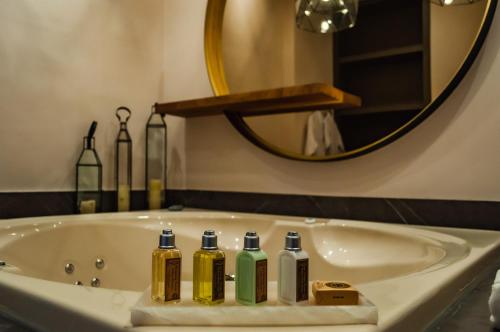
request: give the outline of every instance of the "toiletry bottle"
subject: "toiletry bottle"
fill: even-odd
[[[224,302],[225,294],[225,255],[223,251],[218,249],[217,242],[217,236],[213,230],[206,230],[202,237],[201,249],[195,252],[193,256],[193,300],[200,303],[207,304],[218,304]]]
[[[255,305],[267,301],[267,255],[259,246],[259,238],[256,232],[247,232],[244,238],[244,249],[238,253],[236,259],[236,276],[235,280],[236,294],[236,301],[241,304],[248,305]]]
[[[278,271],[278,299],[282,302],[290,304],[303,304],[308,302],[309,294],[309,280],[308,275],[309,257],[306,251],[302,250],[301,245],[301,239],[299,233],[295,232],[288,232],[285,239],[285,249],[279,252],[278,261],[279,266]]]
[[[153,251],[152,258],[152,274],[151,297],[154,302],[163,303],[175,303],[180,301],[181,273],[181,252],[175,247],[175,235],[173,234],[171,229],[165,229],[160,236],[159,244],[158,248]]]

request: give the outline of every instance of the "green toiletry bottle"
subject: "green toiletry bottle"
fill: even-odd
[[[236,292],[236,301],[241,304],[248,305],[255,305],[267,301],[267,255],[259,246],[259,238],[256,232],[247,232],[244,238],[244,249],[238,253],[236,259],[236,276],[235,280]]]

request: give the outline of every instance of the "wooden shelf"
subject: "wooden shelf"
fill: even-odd
[[[267,115],[272,114],[283,113],[300,112],[309,110],[330,109],[343,109],[361,107],[361,98],[350,94],[329,85],[320,83],[312,84],[280,88],[251,92],[174,102],[157,104],[156,109],[156,113],[166,114],[188,118],[194,117],[220,115],[229,112],[239,113],[243,116]]]
[[[360,107],[355,109],[347,110],[342,110],[336,111],[335,115],[342,116],[350,116],[370,114],[392,112],[397,112],[414,111],[423,109],[426,105],[420,103],[414,102],[416,103],[407,103],[380,105],[376,105],[364,107]]]
[[[393,48],[379,51],[375,51],[361,54],[346,56],[342,56],[339,60],[340,64],[346,64],[358,62],[384,58],[404,55],[416,53],[423,52],[423,47],[421,43],[413,45],[402,47]]]

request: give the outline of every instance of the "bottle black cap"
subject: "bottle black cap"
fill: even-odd
[[[244,238],[244,247],[243,249],[247,251],[256,251],[260,250],[259,243],[259,237],[255,231],[248,231],[250,232],[246,232],[246,234]]]
[[[165,229],[160,236],[159,244],[159,248],[164,249],[174,249],[175,247],[175,233],[174,235],[171,229]]]
[[[206,230],[202,236],[202,240],[201,249],[206,250],[214,250],[218,249],[217,242],[217,235],[215,235],[215,231],[213,230]]]
[[[285,250],[292,251],[300,251],[301,249],[301,239],[299,233],[294,231],[291,231],[287,233],[285,240]]]

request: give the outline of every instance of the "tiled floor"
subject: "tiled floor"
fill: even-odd
[[[0,316],[0,332],[32,332],[32,330],[27,329],[16,324]]]
[[[488,332],[499,331],[492,328],[489,319],[490,315],[489,310],[488,301],[491,291],[492,284],[495,278],[496,270],[494,270],[482,281],[463,299],[451,307],[442,321],[427,332],[467,332],[471,331],[476,332]]]

